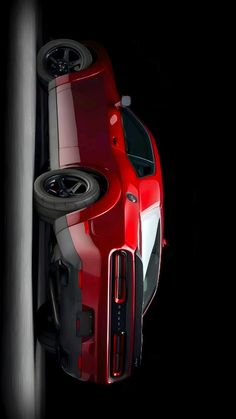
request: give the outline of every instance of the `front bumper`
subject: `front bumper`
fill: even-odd
[[[141,357],[142,335],[142,263],[135,250],[127,247],[115,248],[104,242],[103,246],[99,247],[96,239],[89,234],[88,224],[84,222],[68,227],[66,217],[62,217],[54,222],[54,229],[61,255],[61,261],[68,271],[67,281],[63,280],[60,289],[59,301],[61,317],[61,328],[59,333],[60,359],[62,368],[69,374],[81,380],[107,384],[129,377],[133,364],[138,365]],[[125,296],[124,300],[117,298],[117,279],[120,275],[116,272],[114,256],[121,251],[126,255],[125,280]]]

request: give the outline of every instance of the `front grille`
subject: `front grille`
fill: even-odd
[[[121,252],[116,252],[113,256],[113,264],[112,277],[114,282],[113,287],[113,299],[116,303],[120,304],[125,302],[126,294],[126,284],[127,262],[127,253],[123,251],[119,251]]]
[[[127,356],[129,352],[130,336],[130,322],[131,300],[132,292],[131,294],[132,280],[132,256],[129,252],[122,250],[113,252],[111,259],[111,340],[110,338],[111,346],[111,352],[110,356],[111,362],[111,376],[114,378],[122,376],[126,371],[128,364]]]
[[[121,333],[117,333],[113,335],[113,349],[112,370],[112,374],[114,377],[118,377],[122,375],[123,371],[124,363],[124,359],[125,339],[125,334],[126,333],[122,332]]]

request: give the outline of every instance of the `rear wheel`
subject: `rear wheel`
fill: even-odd
[[[100,190],[98,182],[92,175],[77,169],[60,169],[47,172],[38,177],[35,181],[34,186],[34,198],[37,211],[43,220],[52,223],[57,218],[74,211],[88,207],[98,199],[100,194]]]
[[[77,71],[80,71],[85,69],[91,65],[93,60],[90,52],[88,48],[82,44],[76,41],[68,39],[60,39],[51,41],[46,44],[39,50],[37,58],[37,68],[38,74],[40,78],[44,83],[48,83],[56,77]]]

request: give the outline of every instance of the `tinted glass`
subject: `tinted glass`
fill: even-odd
[[[125,140],[126,144],[126,150],[130,160],[133,165],[138,176],[140,177],[152,174],[154,171],[154,163],[152,147],[151,142],[149,136],[147,132],[143,126],[134,115],[126,108],[121,108],[123,123]]]

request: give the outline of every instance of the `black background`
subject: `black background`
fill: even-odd
[[[197,132],[192,121],[189,97],[196,90],[196,83],[191,79],[193,66],[191,50],[180,45],[180,39],[176,38],[174,32],[168,33],[170,27],[155,31],[147,36],[143,26],[131,28],[128,20],[124,15],[117,28],[117,22],[97,18],[96,25],[75,12],[72,17],[70,11],[49,9],[47,4],[43,7],[44,41],[51,39],[65,37],[82,40],[87,38],[99,40],[107,49],[112,61],[118,87],[120,93],[132,95],[132,108],[148,125],[156,138],[162,164],[165,193],[165,235],[169,245],[164,251],[159,289],[156,298],[144,320],[144,339],[142,368],[127,381],[108,387],[99,387],[95,385],[77,382],[64,374],[49,356],[47,364],[47,411],[49,415],[67,411],[70,417],[80,407],[94,413],[105,413],[109,404],[117,411],[122,405],[125,409],[129,407],[138,412],[139,407],[152,408],[152,404],[170,406],[170,402],[185,407],[185,401],[195,397],[192,387],[199,367],[196,343],[196,327],[193,306],[196,300],[197,256],[199,241],[199,225],[198,190],[196,171],[199,156],[197,149]]]
[[[77,40],[92,39],[100,41],[107,49],[112,62],[119,92],[130,95],[132,99],[132,109],[150,128],[156,139],[162,164],[165,199],[165,236],[169,244],[164,250],[158,293],[144,320],[144,338],[142,366],[131,378],[124,382],[105,387],[79,382],[63,373],[52,356],[47,355],[46,386],[46,417],[56,417],[66,412],[66,417],[87,413],[119,413],[123,409],[132,408],[137,413],[141,407],[158,410],[160,405],[167,410],[172,407],[186,409],[187,401],[196,400],[195,385],[201,374],[198,316],[199,272],[200,239],[202,210],[200,204],[201,179],[198,168],[203,166],[202,151],[204,140],[200,134],[196,118],[199,114],[198,101],[201,90],[200,79],[202,56],[199,52],[197,39],[190,39],[189,27],[182,31],[182,21],[174,19],[174,24],[167,19],[167,23],[162,22],[162,16],[147,7],[134,11],[128,15],[124,7],[118,4],[110,4],[107,8],[109,14],[107,18],[104,11],[91,5],[83,8],[76,2],[60,5],[55,2],[44,2],[40,1],[41,14],[42,43],[57,38],[69,38]],[[4,80],[6,66],[1,67],[1,80]],[[6,85],[2,81],[2,93]],[[0,117],[4,118],[4,106]],[[7,42],[6,31],[3,39]]]

